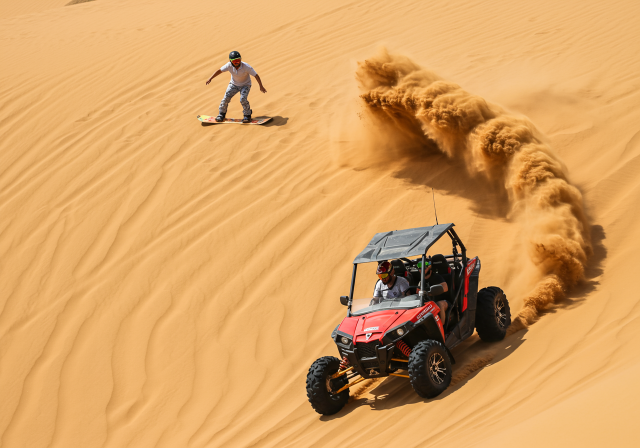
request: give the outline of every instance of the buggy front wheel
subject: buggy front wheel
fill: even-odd
[[[333,393],[348,383],[347,376],[343,375],[332,380],[330,376],[338,372],[341,361],[337,357],[326,356],[315,361],[310,368],[307,376],[306,387],[308,399],[311,405],[316,412],[323,415],[331,415],[340,411],[347,403],[349,396],[349,388],[337,394]]]
[[[443,345],[434,340],[426,340],[418,343],[413,349],[409,357],[408,367],[410,380],[412,387],[417,394],[424,398],[432,398],[442,393],[449,386],[452,376],[452,369],[449,357]]]

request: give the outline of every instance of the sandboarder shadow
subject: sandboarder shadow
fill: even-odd
[[[271,121],[268,122],[263,125],[265,127],[279,126],[283,126],[287,124],[289,119],[288,117],[276,116],[274,116]]]

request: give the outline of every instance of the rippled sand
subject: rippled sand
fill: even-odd
[[[640,302],[634,286],[636,254],[640,247],[640,30],[640,3],[629,1],[447,2],[397,1],[251,2],[245,5],[189,0],[98,0],[66,6],[69,0],[29,0],[0,4],[0,324],[0,447],[206,447],[559,446],[636,446],[640,441],[634,423],[640,409]],[[456,349],[453,385],[437,399],[421,400],[403,377],[367,382],[353,389],[351,402],[336,416],[320,417],[308,405],[304,386],[308,367],[317,357],[338,354],[329,334],[346,313],[337,297],[348,292],[352,260],[376,232],[433,224],[432,187],[440,222],[454,222],[470,254],[482,258],[480,285],[503,287],[514,311],[527,319],[501,343],[483,344],[474,336]],[[426,150],[409,117],[398,116],[380,124],[360,97],[367,89],[355,79],[359,62],[377,57],[382,46],[525,123],[558,164],[560,176],[581,195],[586,259],[579,280],[561,283],[563,291],[528,315],[526,303],[549,265],[531,252],[531,225],[540,215],[528,216],[513,194],[445,148]],[[229,75],[204,83],[233,49],[258,71],[269,93],[261,94],[255,82],[249,98],[255,115],[275,118],[266,126],[201,126],[197,114],[215,115]],[[546,235],[568,237],[563,223],[544,221]],[[234,97],[227,116],[242,117],[239,101]]]

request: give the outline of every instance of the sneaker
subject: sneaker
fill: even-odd
[[[250,123],[251,121],[251,115],[245,115],[243,121],[242,119],[242,123]]]
[[[221,113],[216,117],[215,121],[218,122],[223,122],[225,119],[225,115],[227,114]]]

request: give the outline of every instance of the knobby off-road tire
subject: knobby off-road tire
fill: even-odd
[[[336,413],[342,409],[346,404],[349,398],[349,389],[346,389],[338,394],[332,394],[330,390],[338,390],[349,382],[345,375],[329,381],[329,376],[339,371],[340,359],[328,356],[319,359],[314,362],[310,368],[307,376],[306,387],[308,399],[311,405],[316,412],[324,415],[331,415]]]
[[[476,329],[480,338],[484,341],[489,342],[501,341],[505,337],[507,329],[511,323],[510,307],[505,294],[499,287],[488,287],[480,290],[477,295],[476,321]]]
[[[408,368],[411,385],[416,393],[423,398],[432,398],[440,394],[449,386],[452,376],[452,371],[451,362],[447,353],[443,345],[434,340],[426,340],[418,343],[413,349],[409,357]]]

